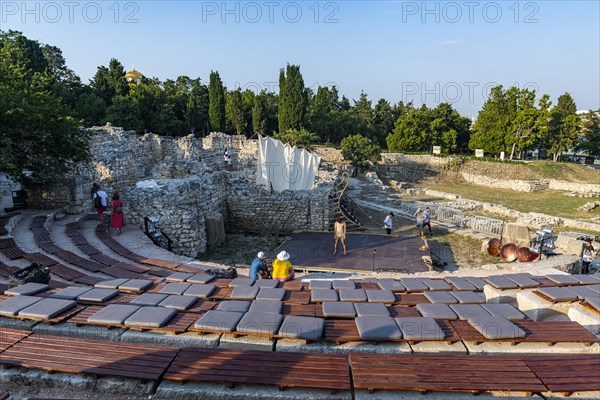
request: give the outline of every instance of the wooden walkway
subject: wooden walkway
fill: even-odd
[[[579,391],[600,391],[600,354],[593,355],[584,355],[530,356],[523,357],[524,361],[541,380],[544,385],[552,392],[557,392],[567,395]]]
[[[347,356],[314,354],[224,350],[216,349],[183,348],[165,375],[164,379],[185,382],[191,381],[210,382],[217,382],[231,384],[254,384],[276,386],[280,388],[292,387],[337,390],[350,390],[351,387]]]

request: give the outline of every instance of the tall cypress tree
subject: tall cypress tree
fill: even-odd
[[[225,97],[225,90],[218,71],[211,71],[210,75],[209,90],[209,120],[212,130],[222,132],[225,130],[226,122]]]
[[[264,134],[266,129],[267,121],[266,109],[265,100],[265,95],[264,91],[255,96],[254,101],[254,105],[252,109],[252,123],[254,132]]]
[[[304,126],[304,121],[307,105],[307,96],[301,72],[300,71],[300,66],[287,64],[285,74],[282,68],[280,71],[280,86],[279,109],[279,131],[283,132],[289,129],[294,129],[298,130]]]

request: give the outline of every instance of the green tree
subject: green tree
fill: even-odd
[[[550,110],[550,115],[547,133],[544,139],[544,143],[553,155],[553,160],[558,161],[563,151],[574,148],[577,140],[580,128],[580,120],[576,113],[576,105],[573,99],[569,93],[565,93],[558,98],[557,106]]]
[[[143,131],[143,124],[139,116],[138,109],[138,104],[136,100],[126,96],[115,96],[112,101],[112,105],[108,107],[105,119],[113,125],[122,127],[128,130],[135,130],[139,132]]]
[[[376,138],[376,142],[381,146],[386,146],[386,136],[393,131],[395,119],[394,116],[394,112],[389,102],[382,97],[375,106],[374,111],[374,138]]]
[[[264,135],[266,130],[267,125],[266,102],[266,96],[264,91],[263,91],[254,97],[254,105],[252,109],[252,124],[254,132]]]
[[[470,150],[481,149],[488,153],[497,154],[507,149],[506,139],[511,129],[513,114],[510,110],[510,97],[509,93],[504,91],[502,86],[500,85],[492,88],[489,96],[478,115],[477,120],[473,127],[473,131],[469,143]],[[514,90],[508,90],[514,93],[516,89]]]
[[[6,40],[12,40],[2,36],[4,42],[0,50],[0,123],[0,170],[8,174],[27,185],[37,183],[41,184],[55,182],[65,173],[71,170],[77,162],[89,160],[88,135],[79,129],[78,122],[58,97],[51,93],[49,88],[55,77],[47,73],[33,72],[23,66],[32,63],[23,63],[13,64],[14,60],[9,55],[12,45],[7,45]]]
[[[230,93],[231,99],[229,114],[229,118],[234,129],[237,135],[242,134],[247,124],[244,106],[241,89],[239,87],[238,89]]]
[[[314,133],[310,132],[303,128],[299,130],[290,129],[284,132],[280,132],[276,133],[273,137],[278,140],[285,144],[290,144],[288,145],[304,148],[311,150],[313,146],[318,140],[318,136]]]
[[[196,129],[201,128],[203,137],[208,131],[208,111],[209,99],[208,88],[202,84],[199,78],[191,81],[191,89],[185,106],[184,117],[186,126],[193,135],[196,133]]]
[[[225,90],[218,72],[216,71],[211,71],[210,75],[209,88],[209,120],[212,131],[224,131],[226,127],[226,107]]]
[[[279,131],[282,132],[292,129],[298,130],[304,126],[307,103],[307,93],[305,89],[304,82],[300,70],[300,66],[288,64],[285,73],[283,69],[280,70],[280,84],[279,107]]]
[[[343,139],[340,144],[343,157],[355,167],[355,177],[359,168],[365,168],[371,163],[376,164],[381,158],[381,151],[380,147],[369,139],[359,134],[348,136]]]
[[[87,126],[92,126],[101,124],[105,117],[107,106],[103,99],[98,96],[95,92],[86,87],[86,88],[79,98],[76,106],[76,110],[78,114],[84,121]]]
[[[92,79],[90,85],[94,90],[97,96],[104,100],[105,104],[110,105],[112,104],[112,99],[115,95],[115,89],[111,86],[109,78],[109,69],[104,66],[98,66],[96,73]]]
[[[591,111],[584,115],[582,119],[582,128],[583,136],[578,148],[585,151],[591,156],[596,157],[600,156],[600,110],[595,112]]]

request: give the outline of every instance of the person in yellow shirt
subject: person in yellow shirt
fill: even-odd
[[[273,263],[272,279],[277,281],[283,282],[294,279],[295,273],[289,260],[291,256],[285,251],[281,251],[277,256]]]

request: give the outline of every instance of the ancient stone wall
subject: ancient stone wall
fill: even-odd
[[[466,182],[480,186],[504,189],[525,192],[533,192],[548,190],[548,183],[543,180],[506,180],[491,178],[483,175],[479,175],[466,172],[462,172],[461,175]]]
[[[600,196],[600,184],[590,184],[570,182],[561,180],[548,179],[549,189],[554,190],[567,191],[581,193],[590,194],[594,194]]]

